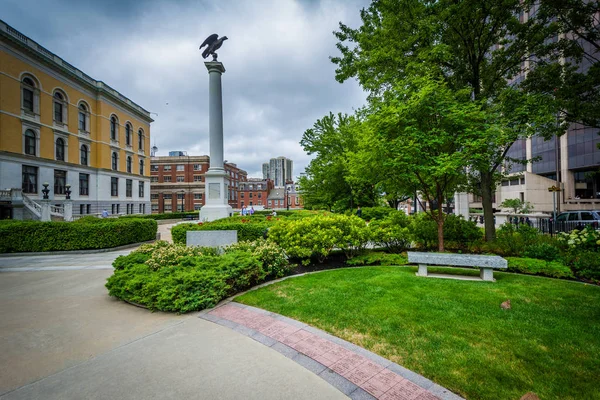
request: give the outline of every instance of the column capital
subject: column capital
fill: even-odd
[[[214,71],[215,72],[224,73],[225,69],[222,63],[217,61],[210,61],[204,63],[209,73]]]

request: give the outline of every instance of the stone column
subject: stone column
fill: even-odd
[[[51,221],[51,214],[50,210],[51,206],[51,200],[42,200],[40,201],[41,205],[41,221],[45,222],[50,221]]]
[[[455,192],[454,197],[455,207],[454,211],[455,215],[462,215],[465,220],[469,220],[469,207],[468,194],[465,192]]]
[[[209,130],[210,164],[209,169],[205,175],[205,205],[201,208],[199,219],[202,221],[212,221],[218,219],[227,217],[232,215],[232,208],[228,205],[229,181],[229,177],[224,168],[223,143],[223,122],[221,77],[225,70],[223,63],[216,61],[204,62],[209,74]]]
[[[69,222],[73,221],[73,204],[72,200],[66,200],[63,202],[64,220]]]

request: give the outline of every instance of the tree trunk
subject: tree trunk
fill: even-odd
[[[444,240],[443,229],[444,221],[443,204],[444,196],[442,191],[437,184],[437,201],[438,205],[437,214],[438,236],[438,252],[444,252]]]
[[[438,228],[438,252],[444,252],[444,246],[443,227],[444,223],[443,214],[439,215],[438,216],[438,222],[437,220]]]
[[[481,189],[482,203],[484,216],[484,220],[485,240],[489,242],[495,239],[495,227],[493,211],[493,200],[492,195],[494,187],[492,181],[492,174],[486,171],[480,172],[481,180]]]

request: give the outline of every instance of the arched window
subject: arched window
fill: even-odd
[[[67,114],[66,116],[67,109],[67,105],[66,96],[58,90],[54,94],[53,98],[54,110],[54,121],[60,124],[65,124],[67,120]]]
[[[113,115],[110,119],[110,135],[111,140],[117,141],[118,133],[118,122],[116,117],[114,116]]]
[[[144,175],[144,160],[140,160],[139,165],[139,173],[140,175]]]
[[[127,167],[127,172],[130,173],[132,172],[132,159],[130,155],[129,157],[128,155],[126,165],[127,163],[126,169]]]
[[[132,144],[132,128],[130,124],[128,122],[126,125],[126,144],[127,146],[131,146]]]
[[[112,170],[118,170],[118,157],[116,152],[113,152],[112,155]]]
[[[139,129],[138,134],[138,150],[144,151],[144,134],[142,129]]]
[[[65,161],[65,143],[63,139],[62,138],[58,138],[57,140],[56,138],[55,148],[56,156],[56,160],[63,161]]]
[[[87,106],[83,103],[79,103],[79,122],[78,126],[79,130],[84,132],[88,132],[88,110]]]
[[[35,113],[36,107],[35,100],[37,87],[33,79],[29,76],[25,76],[22,80],[22,108],[27,112],[31,113]]]
[[[35,133],[31,130],[28,129],[25,133],[25,154],[30,155],[36,156],[37,155],[36,146],[36,137]]]
[[[88,164],[88,147],[85,145],[81,145],[80,152],[80,159],[81,165],[83,165],[87,166]]]

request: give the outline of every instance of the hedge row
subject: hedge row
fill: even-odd
[[[156,239],[157,225],[155,220],[133,219],[101,219],[95,218],[94,220],[69,222],[12,221],[8,223],[0,222],[0,253],[21,252],[37,252],[110,248],[123,245]]]
[[[171,228],[171,233],[174,244],[186,244],[186,231],[219,230],[236,230],[238,233],[238,241],[255,240],[263,237],[271,224],[266,222],[248,223],[238,222],[240,223],[231,222],[223,223],[180,224]]]
[[[125,215],[118,217],[121,219],[126,219],[137,218],[157,220],[174,219],[181,219],[187,216],[194,216],[199,217],[199,211],[191,211],[189,212],[178,212],[155,214],[135,214]]]

